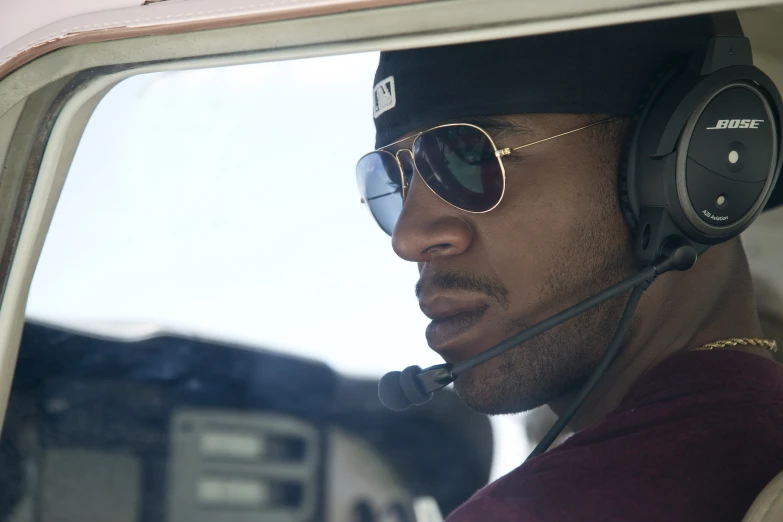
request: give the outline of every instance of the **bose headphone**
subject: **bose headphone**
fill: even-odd
[[[682,245],[690,245],[700,254],[710,246],[734,238],[746,229],[762,211],[775,185],[781,166],[781,116],[783,109],[780,93],[771,79],[753,65],[750,42],[744,35],[737,14],[732,12],[713,15],[714,35],[705,49],[692,55],[690,62],[667,72],[643,97],[635,116],[620,168],[619,188],[621,208],[636,235],[636,252],[641,265],[656,263],[672,249]]]
[[[637,273],[586,299],[515,334],[476,355],[455,364],[442,364],[423,369],[413,365],[400,372],[388,372],[379,383],[379,398],[389,409],[400,410],[428,401],[436,391],[455,381],[461,374],[606,301],[631,291],[613,336],[602,357],[567,410],[558,419],[528,458],[544,453],[576,413],[619,352],[643,292],[660,275],[673,270],[689,270],[702,252],[743,232],[763,210],[771,194],[781,167],[781,120],[783,101],[773,81],[753,65],[750,41],[744,37],[738,16],[734,12],[711,15],[713,36],[703,49],[692,54],[690,62],[671,68],[653,83],[639,104],[620,164],[618,185],[621,209],[636,235],[636,254],[641,266]]]

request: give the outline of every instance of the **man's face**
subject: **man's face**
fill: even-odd
[[[620,148],[589,129],[514,152],[503,160],[506,168],[506,192],[499,206],[486,214],[471,214],[452,207],[430,191],[418,175],[414,177],[393,236],[393,248],[401,258],[418,263],[421,277],[416,289],[421,309],[433,320],[426,332],[428,344],[448,362],[458,362],[481,352],[522,329],[536,323],[622,279],[634,268],[629,232],[619,208],[617,196],[617,161]],[[460,376],[455,383],[456,390],[466,404],[484,413],[510,413],[532,409],[574,388],[585,379],[603,353],[625,305],[621,297],[581,315]],[[576,128],[599,118],[571,115],[527,115],[505,118],[520,128],[499,133],[487,128],[499,148],[514,147]]]

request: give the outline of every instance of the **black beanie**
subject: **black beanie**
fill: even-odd
[[[382,52],[376,73],[373,97],[377,147],[385,145],[412,132],[429,126],[471,117],[535,113],[572,113],[633,115],[643,93],[658,74],[690,57],[694,51],[704,48],[714,32],[711,16],[696,16],[484,42],[407,50]]]

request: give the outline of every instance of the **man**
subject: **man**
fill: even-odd
[[[380,226],[391,235],[395,254],[418,265],[421,277],[416,289],[421,310],[433,320],[426,332],[428,344],[448,362],[459,362],[615,283],[635,271],[634,238],[618,202],[618,171],[626,134],[643,95],[658,74],[687,57],[712,36],[708,19],[698,17],[482,43],[382,53],[376,79],[374,110],[377,152],[362,158],[357,166],[360,188]],[[739,238],[711,247],[689,271],[664,274],[643,295],[621,352],[568,426],[575,435],[485,488],[449,516],[448,521],[739,521],[762,488],[783,468],[783,368],[772,359],[773,343],[762,338],[747,261]],[[617,325],[628,295],[609,301],[458,377],[454,387],[465,404],[488,415],[522,412],[548,403],[555,412],[562,412],[601,357]],[[503,160],[505,182],[484,152],[494,144]],[[737,337],[750,339],[731,343],[711,343]],[[440,125],[448,125],[416,137],[418,132]]]

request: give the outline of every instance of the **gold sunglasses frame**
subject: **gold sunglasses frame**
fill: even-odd
[[[489,133],[479,126],[468,123],[453,123],[439,125],[406,137],[381,147],[364,155],[358,160],[357,165],[365,158],[376,153],[388,154],[394,158],[400,171],[401,179],[401,197],[404,203],[408,188],[402,164],[399,158],[399,154],[404,151],[409,154],[414,171],[413,176],[417,174],[433,194],[453,208],[473,214],[482,214],[494,210],[502,201],[505,194],[506,184],[506,175],[505,166],[502,158],[508,156],[518,150],[549,141],[619,119],[619,117],[613,117],[585,125],[580,127],[526,144],[511,148],[498,149]],[[465,126],[474,128],[486,136],[494,150],[494,154],[500,166],[502,178],[502,187],[501,194],[497,202],[489,209],[482,211],[472,211],[461,208],[453,204],[442,197],[430,186],[421,174],[418,168],[413,151],[417,140],[424,134],[442,128],[453,127],[456,126]],[[401,148],[394,154],[385,149],[411,139],[414,140],[410,148]],[[363,193],[360,203],[369,205]]]

